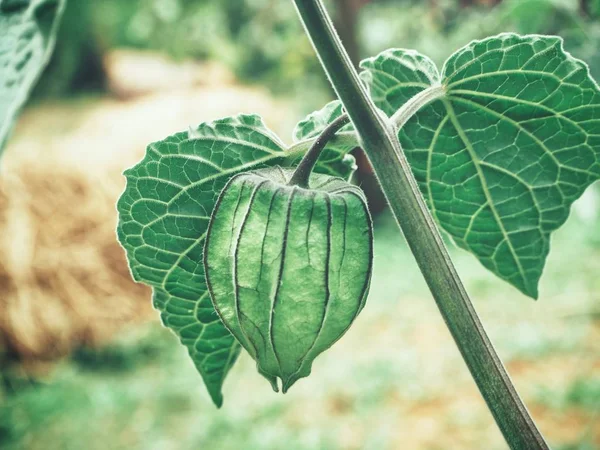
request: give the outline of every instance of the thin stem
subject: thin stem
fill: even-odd
[[[349,59],[320,0],[293,0],[323,66],[359,135],[361,145],[371,162],[386,197],[449,329],[472,375],[506,440],[513,450],[529,449],[544,450],[549,448],[521,400],[482,325],[451,260],[439,232],[420,192],[396,135],[396,128],[392,122],[380,115],[369,97]]]
[[[295,143],[288,148],[288,159],[292,161],[297,161],[297,159],[306,153],[318,138],[308,138]],[[356,147],[360,145],[355,131],[339,132],[334,136],[336,143],[343,147]]]
[[[338,131],[350,122],[350,120],[347,114],[344,114],[336,119],[324,129],[314,142],[312,146],[305,155],[297,167],[288,184],[291,185],[296,185],[303,188],[308,188],[310,175],[319,158],[321,153],[328,143],[335,135]]]
[[[422,91],[413,97],[404,104],[390,119],[394,125],[399,131],[411,117],[422,108],[433,101],[442,98],[445,93],[445,87],[441,85],[434,85]]]

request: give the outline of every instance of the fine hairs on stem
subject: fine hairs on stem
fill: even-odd
[[[288,184],[291,185],[295,185],[304,188],[308,188],[310,175],[316,164],[322,151],[323,151],[327,144],[335,135],[338,131],[350,122],[349,116],[347,114],[343,114],[326,127],[314,142],[297,167],[293,175]]]
[[[453,264],[433,218],[426,205],[397,137],[397,127],[388,119],[381,117],[366,91],[337,34],[330,18],[321,0],[294,0],[295,6],[322,65],[347,112],[359,136],[359,142],[371,162],[387,200],[445,321],[478,387],[507,442],[513,450],[545,450],[549,448],[519,396],[488,336]],[[443,88],[436,94],[443,95]]]

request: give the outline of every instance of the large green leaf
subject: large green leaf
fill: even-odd
[[[564,51],[562,39],[555,37],[502,35],[471,43],[451,56],[445,64],[441,76],[430,70],[420,77],[429,79],[428,86],[442,83],[445,93],[443,97],[423,108],[410,119],[399,132],[399,137],[422,190],[436,219],[458,245],[472,252],[489,269],[528,295],[537,298],[538,285],[549,249],[551,232],[560,227],[568,217],[571,205],[589,185],[600,178],[600,95],[598,85],[591,79],[587,66]],[[393,49],[363,63],[364,76],[379,107],[389,115],[394,114],[407,100],[404,90],[406,65],[398,62],[414,52]],[[418,85],[413,93],[426,86]]]
[[[144,160],[125,172],[128,184],[117,205],[119,214],[118,237],[126,251],[134,280],[150,285],[153,289],[153,304],[160,312],[164,324],[178,335],[200,373],[215,404],[222,405],[222,383],[239,354],[240,346],[223,325],[215,311],[206,287],[202,256],[208,222],[219,194],[229,179],[237,173],[276,164],[287,165],[299,159],[303,152],[288,152],[275,134],[268,130],[257,115],[241,115],[202,124],[195,129],[173,135],[164,140],[149,145]],[[352,172],[352,166],[343,162],[343,155],[337,153],[334,159],[320,161],[316,171],[346,177]]]
[[[154,291],[154,305],[160,311],[163,323],[178,335],[203,378],[213,400],[219,407],[222,403],[222,383],[239,352],[239,344],[222,324],[215,311],[206,288],[202,254],[209,219],[220,191],[229,179],[238,172],[281,162],[286,155],[283,145],[275,135],[266,128],[259,116],[241,115],[200,125],[197,129],[175,134],[162,141],[150,144],[144,159],[126,172],[127,186],[118,203],[119,220],[118,231],[119,240],[126,250],[134,279],[152,286]]]
[[[60,17],[66,0],[0,0],[0,152],[2,151],[17,115],[29,96],[30,92],[47,62],[52,50]]]

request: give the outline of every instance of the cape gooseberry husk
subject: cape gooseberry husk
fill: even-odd
[[[367,296],[372,272],[373,250],[372,224],[364,195],[360,189],[338,178],[317,174],[311,176],[309,189],[288,185],[293,172],[277,167],[235,175],[224,188],[215,207],[208,229],[204,253],[204,264],[208,288],[215,308],[225,325],[257,363],[258,371],[270,381],[274,390],[278,391],[278,377],[282,382],[284,394],[298,379],[310,375],[313,360],[345,333],[364,306]]]

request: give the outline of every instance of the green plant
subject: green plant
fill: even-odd
[[[600,90],[590,76],[588,67],[565,51],[561,38],[533,35],[503,34],[471,43],[454,53],[439,72],[432,60],[412,50],[393,49],[361,63],[361,75],[355,71],[320,0],[294,0],[301,19],[339,99],[297,124],[292,146],[287,146],[255,116],[243,115],[207,123],[149,145],[145,158],[126,172],[127,186],[118,204],[119,216],[118,236],[128,255],[133,277],[153,287],[153,301],[167,327],[173,330],[186,346],[216,405],[222,404],[221,387],[240,350],[240,343],[252,354],[275,386],[277,376],[293,381],[298,373],[306,374],[313,357],[342,335],[339,329],[325,342],[319,341],[321,328],[306,324],[324,323],[330,314],[346,328],[362,306],[364,296],[354,296],[360,304],[344,322],[340,315],[349,311],[334,301],[329,302],[330,280],[309,293],[307,286],[320,282],[307,269],[282,278],[283,267],[306,267],[330,274],[331,263],[315,264],[310,260],[311,220],[332,229],[335,215],[315,213],[316,207],[305,207],[312,220],[286,215],[269,247],[281,271],[271,275],[266,290],[250,283],[267,264],[249,252],[236,253],[242,243],[237,217],[241,203],[245,215],[252,213],[266,230],[252,235],[266,243],[271,214],[281,215],[281,208],[251,200],[243,185],[233,192],[240,198],[227,206],[228,223],[215,205],[228,194],[237,179],[252,184],[275,183],[275,192],[291,181],[301,190],[325,175],[315,176],[308,182],[311,171],[348,178],[354,167],[348,152],[358,145],[364,149],[374,168],[385,195],[446,322],[482,394],[511,448],[549,448],[524,406],[482,326],[442,241],[438,225],[461,247],[473,253],[485,267],[529,296],[537,299],[539,282],[550,245],[550,235],[566,221],[571,205],[600,175]],[[273,314],[283,282],[289,295],[283,324],[288,328],[286,362],[293,363],[295,372],[266,370],[258,345],[276,347],[264,332],[272,330]],[[235,261],[234,267],[246,265],[243,283],[234,275],[219,280],[219,294],[207,287],[206,272],[217,271],[220,277]],[[293,166],[311,148],[294,176],[275,180],[273,167]],[[329,230],[333,238],[325,248],[325,257],[342,253],[349,245]],[[248,315],[271,303],[272,314],[267,328]],[[254,292],[240,306],[237,293],[228,299],[227,290],[247,289]],[[370,254],[353,255],[355,265],[370,268]],[[356,191],[338,179],[342,192]],[[318,299],[318,307],[300,308]],[[303,264],[289,263],[289,259],[303,260]],[[309,347],[297,344],[309,340]]]

